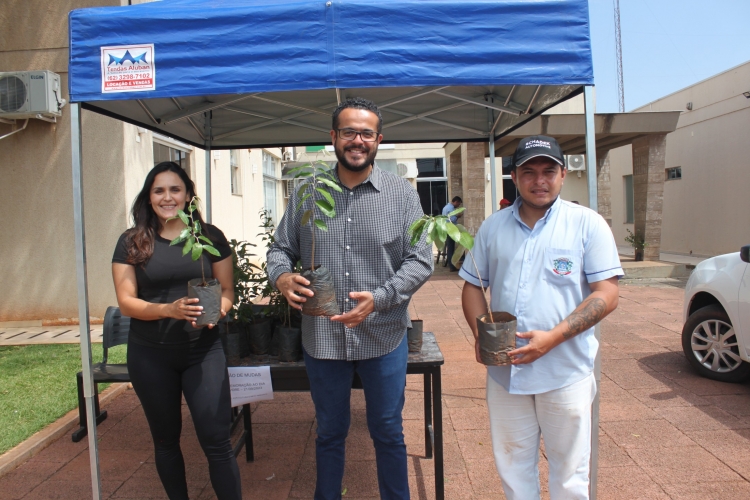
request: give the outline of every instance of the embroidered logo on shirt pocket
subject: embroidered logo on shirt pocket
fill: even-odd
[[[574,284],[578,282],[576,278],[580,271],[581,259],[580,253],[570,249],[546,248],[544,251],[545,255],[544,274],[547,281],[553,284]]]

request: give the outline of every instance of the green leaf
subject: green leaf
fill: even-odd
[[[206,237],[202,235],[199,235],[198,238],[203,241],[209,245],[213,245],[212,241]]]
[[[464,231],[462,231],[460,237],[459,242],[462,246],[468,250],[472,249],[474,244],[474,240],[473,236],[469,233]]]
[[[202,243],[197,242],[193,245],[192,252],[192,259],[193,261],[197,261],[201,256],[203,248],[203,247]]]
[[[305,191],[309,188],[310,184],[309,182],[305,182],[298,188],[297,195],[298,198],[302,196]]]
[[[327,201],[323,200],[315,200],[315,205],[319,207],[323,214],[330,218],[335,217],[336,213],[331,205]]]
[[[446,219],[441,217],[436,220],[436,234],[437,238],[435,238],[436,241],[440,241],[444,243],[446,241],[447,235],[446,223]]]
[[[308,193],[301,197],[300,199],[297,208],[297,210],[300,210],[303,206],[304,202],[309,198],[312,196],[310,195],[312,194]]]
[[[307,210],[303,213],[302,218],[300,224],[301,226],[305,226],[309,221],[312,215],[312,210]]]
[[[314,222],[315,226],[316,226],[320,229],[327,232],[328,230],[327,226],[323,220],[316,219]]]
[[[460,241],[460,235],[461,235],[460,231],[453,223],[449,222],[448,221],[445,226],[448,236],[455,241],[458,242]]]
[[[194,220],[193,231],[196,235],[197,235],[201,233],[201,227],[200,222],[196,220],[195,222]]]
[[[430,218],[429,223],[428,222],[426,230],[427,236],[427,243],[432,245],[433,241],[433,230],[435,226],[435,219]]]
[[[328,178],[326,178],[331,176],[320,176],[317,180],[325,184],[332,189],[340,193],[344,192],[343,191],[341,187],[335,181]]]
[[[182,254],[183,256],[187,255],[191,251],[194,244],[194,240],[191,238],[189,239],[188,239],[183,248]]]
[[[335,207],[335,202],[332,196],[324,189],[320,188],[316,188],[316,191],[320,193],[330,205],[332,208]]]
[[[203,248],[205,250],[209,253],[217,257],[221,256],[220,252],[214,247],[210,245],[204,245]]]
[[[185,225],[188,226],[189,224],[189,218],[182,209],[177,211],[178,216]]]
[[[418,240],[421,235],[425,225],[427,219],[421,218],[412,223],[408,230],[409,235],[416,236]]]
[[[190,234],[190,232],[188,228],[184,228],[181,232],[179,236],[174,239],[170,242],[170,246],[176,245],[186,240]]]
[[[447,214],[448,218],[449,217],[460,214],[461,213],[467,209],[464,207],[460,207]]]

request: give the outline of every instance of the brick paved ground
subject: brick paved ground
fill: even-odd
[[[603,364],[600,435],[599,499],[705,499],[750,498],[750,386],[719,383],[700,378],[691,371],[682,355],[680,344],[682,293],[677,280],[622,282],[620,306],[602,325]],[[483,387],[485,370],[473,361],[471,336],[460,309],[461,281],[440,267],[433,278],[414,298],[413,309],[425,322],[425,329],[435,332],[446,360],[443,375],[446,499],[495,499],[503,497],[492,458]],[[240,462],[245,497],[270,499],[311,498],[314,486],[314,410],[308,393],[282,393],[275,400],[254,405],[255,463]],[[153,464],[153,453],[143,413],[133,392],[127,391],[108,405],[109,417],[99,428],[103,497],[121,499],[165,498]],[[87,442],[73,444],[67,435],[14,471],[0,478],[0,499],[88,498],[90,494]],[[374,454],[366,428],[362,393],[354,392],[352,427],[348,441],[345,483],[347,499],[378,498]],[[434,499],[433,461],[424,459],[421,377],[409,376],[404,416],[412,494],[414,499]],[[183,444],[192,498],[214,499],[208,479],[207,467],[195,437],[188,412],[184,414]],[[546,464],[542,458],[541,477],[546,481]]]

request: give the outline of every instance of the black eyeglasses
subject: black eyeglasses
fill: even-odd
[[[345,140],[350,141],[355,139],[358,134],[364,142],[374,142],[377,140],[378,134],[376,131],[370,130],[357,131],[353,129],[349,128],[345,128],[341,129],[337,129],[337,133],[339,137]]]

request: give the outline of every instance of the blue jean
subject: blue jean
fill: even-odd
[[[307,371],[310,381],[312,398],[316,409],[317,429],[316,449],[317,477],[315,500],[328,500],[341,499],[342,484],[345,460],[345,442],[350,424],[350,397],[354,372],[358,373],[364,388],[368,428],[375,447],[379,488],[381,498],[386,500],[409,499],[406,447],[404,441],[402,419],[402,410],[404,405],[408,348],[405,338],[393,352],[380,357],[357,361],[315,359],[304,353]]]

